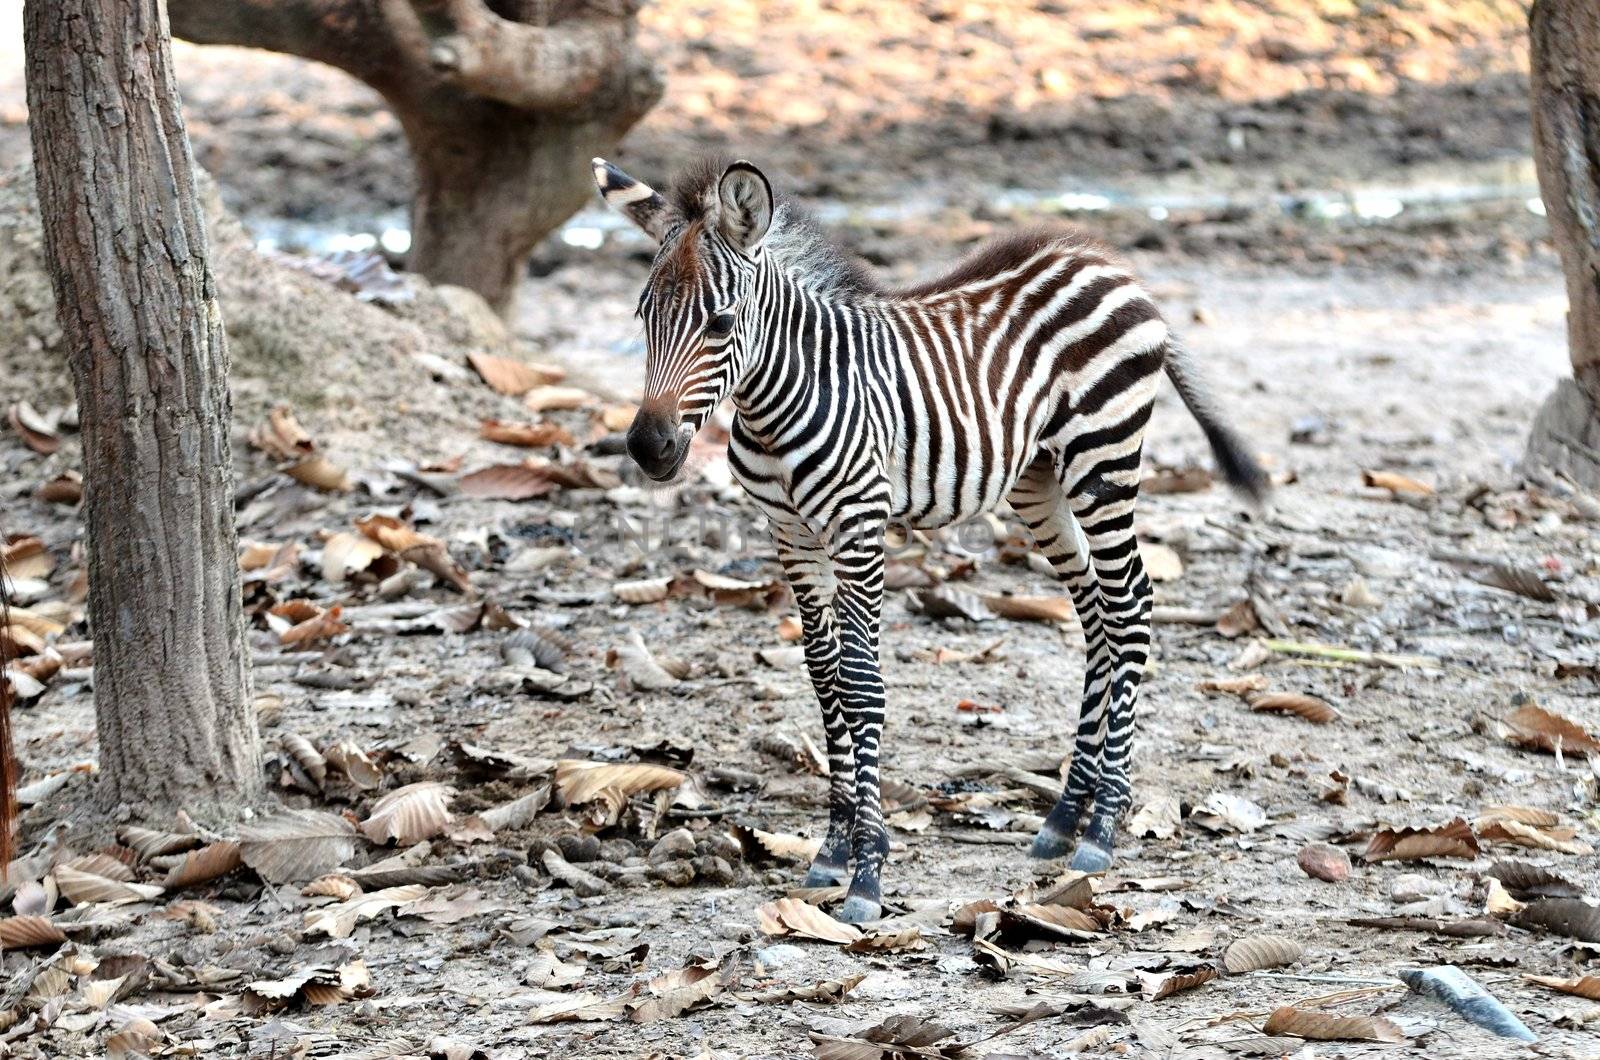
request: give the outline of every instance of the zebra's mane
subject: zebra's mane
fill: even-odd
[[[773,220],[763,245],[766,254],[805,287],[818,292],[845,295],[874,295],[884,290],[864,264],[838,243],[803,209],[780,196],[775,196]],[[700,160],[680,174],[672,185],[670,199],[688,224],[706,219],[728,160],[714,156]]]

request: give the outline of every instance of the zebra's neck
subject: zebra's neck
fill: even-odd
[[[892,429],[886,395],[893,394],[902,372],[902,347],[896,301],[810,288],[776,261],[762,259],[748,297],[754,301],[742,315],[747,332],[741,340],[741,360],[732,398],[747,428],[771,451],[782,450],[790,440],[815,433],[820,421],[843,404],[858,404],[876,429]]]

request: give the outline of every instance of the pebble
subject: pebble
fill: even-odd
[[[693,835],[685,828],[678,828],[663,835],[652,848],[649,854],[649,861],[654,865],[670,860],[692,858],[695,853],[695,841]]]
[[[1341,882],[1348,878],[1351,871],[1350,859],[1344,851],[1325,843],[1311,843],[1302,848],[1297,857],[1297,863],[1301,870],[1311,877],[1329,882]]]
[[[680,859],[669,859],[651,866],[649,876],[673,887],[684,887],[692,883],[695,875],[694,867],[689,861]]]
[[[1389,895],[1391,900],[1398,904],[1403,905],[1426,901],[1439,893],[1439,885],[1422,874],[1408,873],[1396,877],[1389,885]]]
[[[703,857],[716,857],[730,863],[736,863],[742,859],[742,849],[739,844],[732,836],[720,831],[711,831],[700,837],[695,844],[696,853]]]
[[[629,840],[619,838],[610,840],[601,844],[599,853],[602,860],[620,864],[625,864],[639,853],[637,846]]]
[[[575,833],[570,833],[557,838],[556,843],[563,857],[570,863],[584,863],[598,861],[601,856],[601,844],[597,836]]]
[[[696,876],[701,882],[714,885],[731,885],[736,882],[737,877],[731,865],[721,857],[713,856],[695,857],[692,862]]]
[[[800,947],[788,944],[775,944],[758,951],[755,956],[755,962],[760,972],[767,973],[787,965],[792,965],[805,960],[807,956],[806,951]]]

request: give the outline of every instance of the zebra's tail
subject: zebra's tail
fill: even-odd
[[[1257,507],[1263,506],[1270,489],[1270,480],[1244,439],[1222,417],[1187,350],[1177,336],[1169,334],[1164,368],[1188,410],[1198,423],[1209,442],[1221,473],[1230,486]]]

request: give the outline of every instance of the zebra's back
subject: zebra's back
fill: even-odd
[[[1152,403],[1167,341],[1167,328],[1154,304],[1126,267],[1097,245],[1075,234],[1029,233],[985,247],[943,278],[891,296],[884,305],[899,347],[889,475],[895,516],[921,528],[960,521],[995,508],[1041,451],[1087,469],[1104,463],[1111,474],[1136,473],[1139,440]]]

